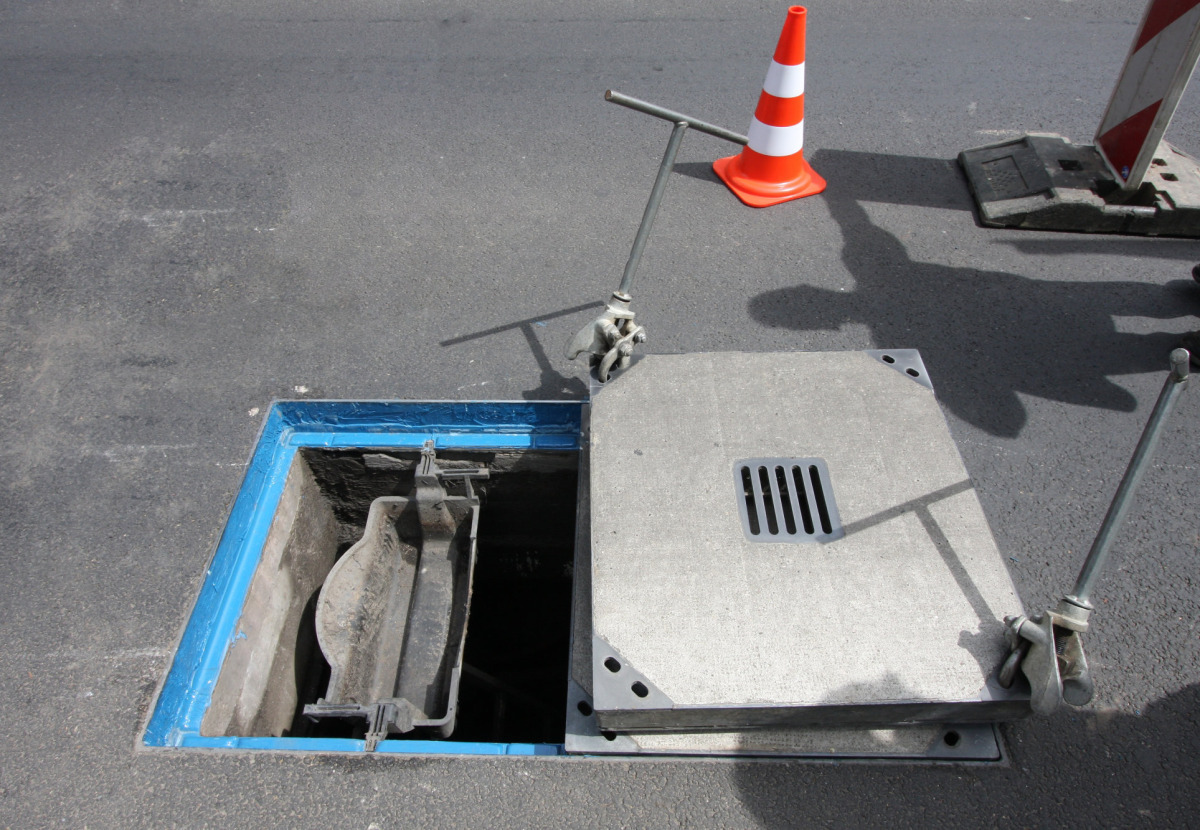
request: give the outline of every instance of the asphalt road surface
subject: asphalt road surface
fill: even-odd
[[[135,750],[146,713],[200,585],[268,403],[286,397],[457,399],[582,398],[584,370],[562,358],[562,346],[618,281],[670,127],[601,100],[608,87],[744,132],[787,6],[760,2],[367,2],[32,2],[0,1],[0,432],[0,825],[15,827],[795,826],[1193,826],[1200,803],[1200,653],[1197,498],[1200,391],[1185,394],[1116,549],[1086,641],[1099,690],[1091,706],[1006,726],[1007,766],[384,758]],[[1026,608],[1043,609],[1071,584],[1159,390],[1176,336],[1199,326],[1200,288],[1188,276],[1200,246],[1188,241],[989,230],[977,226],[956,153],[1033,130],[1090,141],[1137,25],[1140,2],[841,2],[809,7],[806,156],[829,183],[826,194],[757,212],[740,204],[711,173],[710,161],[735,149],[712,136],[687,134],[633,293],[652,351],[920,348]],[[1168,137],[1189,153],[1200,149],[1200,99],[1186,95]],[[532,318],[546,324],[468,336]]]

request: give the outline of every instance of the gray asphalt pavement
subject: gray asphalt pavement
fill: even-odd
[[[608,87],[744,132],[787,6],[760,2],[384,2],[109,2],[0,2],[0,695],[0,825],[15,827],[867,826],[1191,826],[1200,802],[1200,651],[1197,506],[1199,390],[1185,394],[1117,547],[1086,642],[1099,690],[1091,706],[1004,727],[1011,762],[1004,767],[350,757],[135,750],[144,718],[200,585],[266,408],[273,398],[582,398],[584,371],[561,357],[562,347],[589,314],[618,281],[670,127],[601,100]],[[1042,609],[1071,584],[1157,395],[1176,336],[1198,326],[1197,242],[980,229],[954,158],[960,150],[1036,130],[1090,140],[1132,38],[1140,2],[834,2],[809,7],[806,155],[829,183],[826,194],[757,212],[740,204],[711,173],[710,161],[734,148],[710,136],[687,134],[633,293],[652,351],[920,348],[1026,608]],[[1200,152],[1200,98],[1186,94],[1169,136],[1184,151]],[[477,337],[467,336],[530,318],[547,325]]]

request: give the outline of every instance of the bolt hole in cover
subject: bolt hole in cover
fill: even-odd
[[[607,657],[604,662],[604,666],[611,672],[616,673],[621,670],[621,664],[615,657]]]
[[[905,374],[919,384],[931,390],[933,389],[921,357],[918,351],[911,349],[891,349],[887,350],[871,350],[866,352],[869,356],[890,367]]]

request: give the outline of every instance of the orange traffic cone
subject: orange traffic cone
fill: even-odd
[[[803,135],[805,32],[806,8],[792,5],[789,10],[748,134],[748,145],[740,154],[714,161],[713,169],[741,201],[752,207],[764,207],[823,192],[827,183],[803,159]]]

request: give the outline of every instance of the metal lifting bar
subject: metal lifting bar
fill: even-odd
[[[573,360],[580,354],[587,352],[601,384],[607,381],[612,368],[622,369],[628,366],[634,345],[646,341],[645,328],[634,323],[635,313],[630,309],[632,285],[685,132],[690,128],[742,145],[749,143],[747,137],[695,118],[607,89],[605,100],[672,122],[673,129],[633,243],[618,289],[613,293],[601,315],[581,329],[567,346],[566,357]]]
[[[612,90],[607,90],[604,95],[605,100],[675,123],[684,122],[690,128],[742,145],[748,144],[747,137],[710,123]]]

